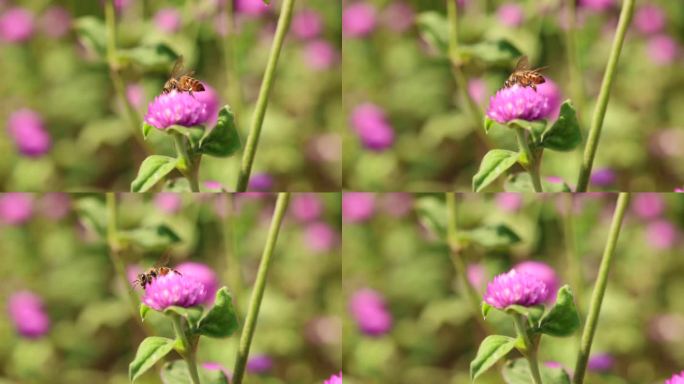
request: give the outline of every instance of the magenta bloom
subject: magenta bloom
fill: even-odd
[[[304,194],[297,194],[293,196],[290,207],[290,211],[297,220],[304,222],[309,222],[319,218],[323,210],[323,203],[316,194],[310,193],[306,193]]]
[[[157,208],[163,212],[170,214],[176,213],[180,210],[182,203],[182,199],[180,194],[171,192],[160,192],[155,195],[154,199],[154,203]]]
[[[292,19],[291,30],[294,35],[298,38],[304,40],[315,38],[319,36],[323,28],[323,22],[320,16],[316,11],[305,9],[296,14]]]
[[[195,279],[197,281],[203,284],[205,289],[205,294],[203,298],[200,298],[200,302],[206,305],[210,305],[213,304],[216,293],[219,288],[219,282],[215,273],[210,267],[204,264],[196,262],[184,262],[175,268],[184,276]]]
[[[488,117],[497,122],[504,124],[512,120],[519,119],[530,121],[540,120],[549,116],[550,112],[549,98],[529,87],[522,87],[515,85],[509,88],[503,88],[490,98],[490,104],[487,113]]]
[[[342,16],[342,25],[343,35],[347,37],[358,38],[364,37],[370,34],[374,30],[376,25],[377,11],[373,5],[368,3],[359,2],[348,5],[344,8]]]
[[[670,379],[666,380],[665,384],[684,384],[684,371],[681,372],[673,375]]]
[[[411,27],[414,23],[415,17],[415,13],[412,7],[407,3],[399,1],[392,1],[383,11],[383,16],[382,14],[383,24],[389,29],[400,33],[405,31]]]
[[[371,218],[375,209],[375,196],[373,193],[359,192],[344,192],[342,198],[342,214],[344,222],[353,223],[363,222]]]
[[[632,211],[638,216],[643,219],[651,219],[659,217],[663,213],[665,206],[665,202],[659,194],[655,193],[637,193],[634,197],[631,204]]]
[[[544,301],[551,302],[555,301],[557,291],[559,287],[559,283],[557,275],[554,269],[545,263],[537,261],[526,261],[518,264],[513,268],[520,273],[526,273],[535,277],[543,282],[547,288],[548,294]]]
[[[676,228],[673,224],[666,220],[657,220],[648,224],[646,230],[646,238],[648,243],[654,248],[660,250],[671,249],[676,243],[678,236]]]
[[[21,225],[28,221],[33,216],[33,204],[34,206],[32,195],[27,193],[13,193],[8,193],[0,194],[0,222],[11,225]]]
[[[658,65],[668,65],[673,63],[677,57],[679,52],[679,48],[676,41],[670,36],[664,34],[660,34],[650,38],[647,44],[647,53],[652,62]]]
[[[590,357],[588,362],[588,366],[587,366],[590,371],[599,372],[605,372],[610,371],[613,367],[615,363],[615,359],[612,355],[605,353],[594,355]]]
[[[204,284],[192,277],[178,274],[173,272],[156,278],[146,287],[143,302],[149,307],[158,311],[162,311],[170,306],[191,307],[199,305],[206,299],[207,291]]]
[[[557,119],[559,115],[562,102],[562,97],[559,86],[552,80],[547,77],[545,83],[537,85],[537,92],[544,96],[548,99],[548,113],[545,118],[553,120]]]
[[[126,88],[126,97],[129,103],[134,107],[138,108],[142,107],[145,98],[144,89],[141,84],[129,84]]]
[[[54,38],[59,38],[65,36],[69,31],[71,27],[71,22],[72,22],[70,13],[64,8],[59,6],[50,6],[43,14],[40,19],[40,25],[43,32],[47,35]]]
[[[528,307],[543,303],[547,299],[549,292],[544,282],[535,276],[512,269],[511,271],[498,275],[488,284],[486,292],[484,296],[484,301],[493,307],[500,309],[504,309],[509,306],[514,304]]]
[[[189,127],[200,125],[206,123],[209,117],[207,105],[186,92],[179,93],[175,91],[155,97],[154,101],[149,103],[147,115],[145,117],[145,122],[160,130],[164,130],[173,125],[179,125]],[[203,92],[198,92],[197,95],[201,94]]]
[[[230,371],[218,362],[206,362],[202,364],[202,368],[206,370],[213,371],[221,371],[228,380],[230,382],[231,378],[232,380],[232,375]]]
[[[361,332],[369,336],[380,336],[386,333],[391,329],[392,323],[392,317],[386,307],[385,300],[379,292],[369,289],[361,289],[354,293],[350,301],[349,309],[357,324]]]
[[[497,16],[500,23],[506,26],[513,27],[518,27],[523,23],[524,19],[524,13],[522,8],[520,5],[512,3],[508,3],[501,5],[497,11]]]
[[[269,8],[262,0],[235,0],[235,10],[241,14],[249,16],[258,16],[263,14],[267,12]]]
[[[34,15],[28,10],[20,7],[16,7],[7,10],[0,15],[0,40],[13,43],[21,43],[31,38],[34,31]]]
[[[261,354],[263,355],[256,355],[248,359],[246,366],[246,371],[255,374],[263,374],[269,372],[273,367],[273,361],[271,357]]]
[[[304,60],[310,69],[318,71],[325,70],[331,68],[334,64],[338,62],[339,57],[338,53],[332,45],[326,40],[321,39],[312,41],[305,46],[303,52]]]
[[[602,168],[592,172],[590,180],[593,185],[601,186],[606,187],[604,186],[609,186],[615,183],[616,179],[615,173],[612,169],[608,168]]]
[[[269,174],[265,173],[259,173],[252,175],[249,181],[248,186],[249,191],[255,191],[266,192],[272,189],[274,185],[273,178]]]
[[[182,19],[180,11],[174,8],[163,8],[156,13],[154,17],[154,22],[157,28],[163,32],[168,33],[174,33],[178,31],[181,27]]]
[[[496,203],[499,208],[500,209],[506,212],[515,212],[519,210],[522,205],[523,201],[523,196],[519,193],[505,192],[496,194]]]
[[[487,89],[485,81],[481,78],[471,78],[468,83],[468,94],[473,100],[479,104],[483,104],[486,100]]]
[[[323,384],[343,384],[342,378],[343,380],[342,372],[340,371],[339,375],[335,374],[330,377],[329,379],[325,380]],[[674,384],[679,384],[677,383],[671,383]]]
[[[664,11],[659,7],[651,4],[647,4],[640,7],[635,14],[633,23],[640,32],[644,34],[653,34],[662,32],[665,26],[666,17]]]
[[[580,0],[578,4],[582,7],[595,11],[602,11],[607,10],[611,8],[615,5],[615,0]]]
[[[52,192],[54,193],[48,193],[43,196],[40,203],[41,212],[47,217],[54,220],[59,220],[66,216],[69,212],[71,208],[71,201],[68,193]]]
[[[485,267],[482,264],[478,263],[476,264],[472,264],[468,265],[467,270],[467,277],[470,284],[478,290],[482,289],[484,287],[486,271]]]
[[[358,106],[353,110],[351,118],[351,124],[365,147],[375,151],[382,151],[392,146],[394,142],[394,130],[387,120],[384,111],[376,105],[371,103],[365,103]]]
[[[10,115],[7,126],[9,133],[18,149],[21,154],[30,157],[39,157],[47,153],[51,146],[51,139],[49,134],[44,127],[43,121],[39,114],[32,110],[28,109],[20,109]]]
[[[206,124],[210,126],[214,126],[218,119],[218,114],[221,107],[221,103],[218,94],[214,88],[205,83],[202,83],[205,89],[205,90],[201,92],[193,93],[193,96],[200,102],[204,104],[206,108],[207,114]]]
[[[309,224],[306,228],[304,234],[306,246],[313,252],[326,252],[331,250],[338,242],[338,236],[331,226],[323,222]]]
[[[27,338],[37,338],[43,336],[48,332],[50,325],[50,320],[44,309],[44,305],[41,297],[29,291],[22,291],[12,294],[9,299],[8,308],[9,316],[17,332],[21,335]]]
[[[128,7],[132,2],[132,0],[114,0],[114,6],[117,11],[120,11]],[[106,0],[104,1],[108,1],[110,0]]]

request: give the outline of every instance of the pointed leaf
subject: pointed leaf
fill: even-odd
[[[568,285],[565,285],[558,290],[556,302],[546,315],[541,319],[538,331],[545,334],[562,337],[571,335],[580,327],[580,319],[574,301],[573,295]]]
[[[446,239],[446,234],[447,220],[445,203],[437,198],[432,196],[428,196],[419,199],[416,204],[416,209],[419,220],[423,226],[439,239]]]
[[[193,307],[187,308],[176,306],[171,306],[164,309],[164,313],[167,314],[173,313],[185,318],[189,326],[191,331],[197,330],[198,323],[203,313],[202,307]]]
[[[145,318],[150,309],[150,307],[143,303],[141,303],[140,306],[139,311],[141,319],[144,321]]]
[[[476,356],[470,365],[470,375],[472,382],[474,380],[508,354],[515,347],[516,339],[510,337],[499,335],[491,335],[484,339],[480,345]]]
[[[487,116],[485,116],[484,121],[484,129],[487,134],[495,122]]]
[[[481,312],[484,319],[486,319],[489,313],[493,307],[486,302],[484,300],[481,304]]]
[[[226,287],[223,287],[217,291],[214,305],[201,319],[198,326],[197,333],[210,337],[220,338],[229,336],[237,330],[238,326],[238,321],[233,307],[232,298]]]
[[[432,11],[428,11],[419,14],[416,20],[419,32],[424,41],[437,52],[445,56],[447,55],[448,49],[448,23],[445,17],[440,13]]]
[[[135,64],[147,70],[154,70],[166,73],[171,65],[177,60],[178,55],[174,50],[164,43],[160,43],[155,45],[146,45],[128,49],[119,49],[117,52],[119,62],[123,65]]]
[[[497,39],[499,40],[487,41],[483,41],[475,44],[469,45],[462,44],[459,52],[463,61],[468,61],[472,59],[491,65],[507,66],[516,59],[521,56],[520,50],[514,45],[506,39]]]
[[[505,248],[517,243],[521,240],[520,238],[511,228],[504,224],[499,224],[495,225],[488,225],[468,231],[460,231],[459,236],[465,240],[476,243],[481,246],[486,248],[495,249]]]
[[[498,149],[494,149],[489,151],[483,158],[478,171],[476,175],[473,176],[473,189],[475,192],[479,192],[493,182],[518,162],[519,154],[516,152]]]
[[[129,366],[129,380],[133,382],[153,366],[158,361],[168,354],[173,348],[174,340],[168,338],[152,336],[143,340],[139,346],[134,359]]]
[[[102,20],[93,16],[85,16],[77,19],[74,23],[75,29],[80,41],[88,48],[98,54],[102,59],[105,55],[106,51],[106,29]]]
[[[181,241],[180,237],[169,227],[164,224],[154,226],[152,227],[145,227],[119,232],[119,236],[121,240],[131,243],[145,250],[162,250]]]
[[[151,125],[145,122],[144,121],[142,128],[142,132],[144,139],[147,139],[148,136],[154,127]]]
[[[206,133],[205,137],[200,140],[199,152],[207,155],[219,157],[228,157],[237,151],[241,148],[241,144],[235,122],[233,112],[227,104],[220,110],[217,123],[215,127]]]
[[[136,179],[131,183],[131,192],[145,192],[149,190],[175,169],[178,161],[174,158],[166,156],[155,155],[151,155],[144,160],[139,169]]]
[[[581,142],[581,134],[575,110],[569,99],[562,104],[559,117],[555,123],[546,129],[542,135],[541,141],[541,145],[546,148],[559,151],[569,151],[578,146]]]

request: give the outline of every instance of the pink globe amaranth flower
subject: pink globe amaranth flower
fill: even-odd
[[[221,109],[221,104],[219,96],[215,89],[206,83],[202,83],[205,89],[204,91],[200,92],[193,93],[193,95],[198,101],[202,103],[206,106],[207,116],[206,124],[210,126],[214,126],[218,119],[219,110]]]
[[[49,134],[44,127],[43,121],[39,114],[32,110],[28,109],[20,109],[10,115],[7,126],[8,131],[20,153],[29,157],[39,157],[47,153],[51,147],[51,139]]]
[[[383,24],[389,29],[399,33],[403,32],[413,26],[415,18],[415,12],[411,6],[411,5],[401,1],[394,1],[383,10],[382,15]]]
[[[163,8],[158,11],[154,16],[154,23],[159,30],[166,33],[175,33],[180,29],[182,21],[182,17],[180,11],[174,8]]]
[[[304,48],[303,53],[304,60],[308,67],[313,70],[318,71],[329,69],[339,61],[339,55],[335,48],[327,41],[322,39],[309,42]]]
[[[0,39],[6,42],[17,43],[25,42],[33,36],[34,30],[34,16],[32,12],[24,8],[19,7],[15,7],[7,10],[0,15]]]
[[[199,305],[206,299],[207,289],[203,283],[190,276],[172,272],[156,278],[146,287],[143,299],[143,303],[149,307],[158,311],[162,311],[170,306],[191,307]]]
[[[365,221],[369,219],[373,216],[375,208],[375,196],[373,193],[359,192],[344,192],[342,198],[342,211],[343,221],[349,223],[357,223]]]
[[[315,38],[319,36],[323,29],[323,22],[320,15],[316,11],[305,9],[297,13],[292,19],[291,30],[294,36],[300,39],[305,40]]]
[[[40,211],[47,217],[54,220],[59,220],[65,217],[69,212],[71,208],[71,201],[68,193],[64,193],[55,192],[45,194],[40,201]]]
[[[526,273],[535,277],[543,282],[547,288],[548,294],[544,301],[549,302],[555,301],[557,291],[559,287],[559,282],[558,277],[555,271],[552,267],[545,263],[537,261],[526,261],[518,264],[513,268],[520,273]]]
[[[684,188],[682,188],[678,187],[674,189],[674,192],[680,193],[684,193]]]
[[[269,174],[265,173],[259,173],[252,175],[249,181],[248,185],[248,189],[251,191],[266,192],[272,189],[274,185],[273,178]]]
[[[371,103],[365,103],[357,106],[353,111],[351,118],[351,124],[364,146],[369,149],[376,151],[382,151],[392,146],[394,142],[394,130],[387,120],[384,111],[376,105]]]
[[[293,196],[290,206],[290,213],[298,220],[304,222],[309,222],[318,219],[323,211],[323,203],[317,195],[312,193],[304,193],[302,194],[297,194]]]
[[[343,384],[343,376],[341,371],[340,370],[339,374],[335,374],[330,377],[329,379],[325,380],[323,384]]]
[[[25,193],[18,193],[8,193],[0,194],[0,221],[9,225],[20,225],[25,223],[33,216],[34,202],[31,194]]]
[[[612,355],[605,353],[600,353],[602,354],[593,355],[589,358],[587,367],[590,371],[599,372],[605,372],[610,371],[613,367],[615,363],[615,359]]]
[[[313,252],[326,252],[331,250],[338,242],[338,235],[328,223],[318,222],[307,225],[304,233],[306,246]]]
[[[530,87],[520,87],[517,84],[509,88],[503,88],[490,98],[490,104],[487,112],[487,116],[494,121],[504,124],[512,120],[519,119],[530,121],[540,120],[549,116],[550,112],[549,98],[541,93],[534,90]]]
[[[654,248],[660,250],[670,249],[674,246],[678,238],[677,228],[673,224],[666,220],[656,220],[656,221],[649,223],[646,229],[646,234],[647,242]]]
[[[402,217],[408,214],[413,208],[413,198],[410,193],[394,192],[384,193],[381,196],[381,206],[383,210],[391,216],[396,217]]]
[[[524,13],[522,8],[520,5],[512,3],[507,3],[500,6],[497,11],[497,16],[500,23],[506,26],[511,27],[518,27],[523,23],[524,19]]]
[[[681,373],[675,374],[669,379],[665,381],[665,384],[684,384],[684,371],[682,371]]]
[[[171,192],[160,192],[155,195],[154,199],[154,203],[157,208],[161,211],[168,214],[172,214],[176,213],[180,210],[182,203],[182,198],[180,194]]]
[[[502,193],[497,193],[495,200],[498,208],[506,212],[514,212],[518,211],[521,207],[523,202],[523,195],[519,193],[506,192]]]
[[[486,292],[484,296],[484,301],[493,307],[500,309],[504,309],[509,306],[514,304],[528,307],[543,303],[547,299],[549,292],[544,282],[535,276],[512,269],[511,271],[498,275],[488,284]]]
[[[208,110],[206,104],[197,99],[196,95],[203,92],[196,93],[194,98],[187,92],[178,92],[174,90],[169,93],[158,96],[148,105],[148,111],[145,117],[145,122],[160,130],[164,130],[173,125],[179,125],[189,127],[200,125],[206,123],[209,117]]]
[[[263,374],[269,372],[273,367],[273,359],[267,355],[261,354],[249,358],[247,362],[246,367],[247,372],[255,374]]]
[[[647,53],[652,62],[658,65],[668,65],[673,63],[679,55],[679,47],[676,41],[671,37],[664,34],[651,37],[648,41],[647,46]]]
[[[639,217],[643,219],[653,219],[659,217],[664,212],[665,206],[665,202],[661,196],[657,193],[639,193],[634,196],[631,205],[632,211]]]
[[[126,97],[129,103],[136,108],[140,108],[143,106],[145,95],[144,88],[139,84],[129,84],[126,88]]]
[[[591,10],[596,11],[605,11],[615,6],[615,0],[579,0],[578,6]]]
[[[42,31],[51,38],[59,38],[65,36],[69,31],[71,27],[72,21],[70,13],[64,8],[60,6],[51,6],[40,16],[40,26]]]
[[[235,0],[235,9],[238,13],[249,16],[259,16],[265,13],[269,10],[269,6],[264,3],[263,0]]]
[[[467,277],[470,284],[478,290],[483,289],[486,281],[486,268],[480,263],[475,264],[471,264],[467,266]]]
[[[658,6],[650,4],[647,4],[640,7],[635,13],[633,22],[638,31],[644,34],[650,34],[662,32],[665,26],[666,17],[664,11]]]
[[[216,293],[219,288],[219,282],[215,273],[210,267],[204,264],[196,262],[185,262],[174,268],[184,276],[190,277],[203,284],[205,288],[205,293],[204,297],[200,299],[200,302],[206,305],[211,305],[214,301]]]
[[[350,300],[349,309],[358,326],[360,331],[369,336],[380,336],[386,334],[391,329],[393,320],[391,315],[387,309],[385,301],[379,292],[369,289],[362,289],[355,292]]]
[[[367,36],[375,29],[377,20],[377,11],[374,5],[363,2],[358,2],[346,6],[343,11],[342,18],[342,25],[343,35],[347,37],[360,38]]]
[[[614,184],[616,180],[616,174],[612,169],[608,168],[602,168],[594,171],[591,175],[590,180],[593,185],[605,187]]]
[[[50,320],[44,309],[44,305],[41,297],[29,291],[22,291],[12,294],[9,299],[8,308],[9,316],[17,332],[21,335],[27,338],[38,338],[46,334],[49,330],[50,324]]]
[[[486,100],[486,96],[487,92],[486,82],[481,78],[471,78],[468,83],[468,94],[473,100],[479,104],[484,104]]]
[[[562,102],[562,96],[559,88],[557,84],[552,80],[547,77],[544,83],[537,85],[537,92],[543,96],[547,97],[548,101],[548,106],[549,110],[545,118],[553,120],[557,119],[559,115]]]

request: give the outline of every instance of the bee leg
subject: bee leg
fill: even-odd
[[[536,93],[537,90],[536,85],[532,84],[531,87]]]

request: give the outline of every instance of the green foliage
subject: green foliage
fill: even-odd
[[[476,379],[494,365],[501,359],[514,349],[517,341],[516,339],[500,335],[490,335],[484,339],[480,345],[476,356],[470,365],[470,377],[473,382]]]
[[[530,175],[527,173],[518,173],[509,175],[504,184],[504,190],[507,192],[534,192],[534,189]],[[565,192],[571,192],[570,187],[565,183],[556,183],[543,179],[542,180],[542,185],[544,192],[550,193]]]
[[[175,360],[170,362],[165,363],[161,371],[161,377],[164,384],[192,384],[188,370],[187,363],[182,360]],[[203,384],[229,384],[225,374],[220,370],[208,370],[200,368],[199,372],[200,374],[200,379]]]
[[[495,66],[507,66],[516,59],[522,55],[521,51],[513,44],[509,41],[505,39],[500,39],[489,41],[487,40],[470,45],[460,45],[459,52],[462,60],[466,62],[472,60],[478,61],[485,64]]]
[[[577,118],[575,109],[569,100],[562,104],[559,117],[556,122],[543,132],[541,139],[541,146],[550,149],[560,151],[569,151],[577,147],[581,142],[581,134]]]
[[[580,326],[580,318],[574,302],[574,298],[568,284],[558,289],[556,302],[552,308],[542,317],[539,327],[536,331],[553,336],[557,336],[562,337],[569,336],[575,332]]]
[[[103,238],[105,237],[107,227],[106,226],[106,219],[107,217],[106,210],[103,200],[95,197],[83,197],[85,198],[78,199],[76,203],[76,209],[82,220],[83,224],[94,232],[98,234]]]
[[[492,149],[483,158],[478,171],[473,177],[472,185],[475,192],[480,192],[517,163],[521,154],[517,152],[499,149]]]
[[[101,59],[106,55],[106,32],[104,22],[100,19],[93,16],[84,16],[74,21],[75,30],[81,41],[85,46],[97,54]]]
[[[165,314],[174,315],[172,314],[178,315],[185,319],[191,333],[194,333],[197,329],[200,318],[202,317],[203,311],[202,307],[193,307],[187,308],[176,306],[169,306],[164,311]]]
[[[158,155],[151,155],[146,158],[140,166],[137,177],[133,181],[131,184],[131,192],[146,192],[163,180],[163,178],[174,170],[178,162],[176,158]]]
[[[494,225],[485,225],[471,230],[459,231],[458,236],[467,243],[472,242],[488,249],[497,249],[506,248],[517,243],[522,239],[508,226],[504,224],[498,224]]]
[[[446,239],[447,218],[446,209],[444,202],[435,197],[428,196],[430,197],[424,197],[418,200],[415,205],[418,216],[422,224],[438,238],[444,240]]]
[[[199,152],[207,155],[221,157],[227,157],[233,154],[241,148],[241,144],[233,113],[229,106],[225,105],[220,111],[216,126],[212,129],[206,132],[204,137],[199,141]]]
[[[168,73],[171,67],[178,58],[178,54],[166,44],[161,43],[154,45],[145,45],[127,49],[122,49],[117,51],[118,61],[121,65],[128,65],[133,64],[138,66],[145,70],[152,71],[158,71],[162,73]]]
[[[129,366],[129,379],[132,383],[153,366],[157,362],[173,350],[175,341],[172,339],[154,336],[150,336],[143,340],[139,346],[134,359]]]
[[[215,301],[213,306],[199,321],[197,333],[205,336],[217,338],[227,337],[234,333],[238,327],[238,320],[232,302],[232,297],[227,288],[223,287],[217,291]]]
[[[502,373],[504,380],[507,384],[533,384],[528,361],[524,359],[516,359],[508,362],[504,367]],[[542,365],[539,367],[543,384],[570,384],[570,379],[567,373],[562,368],[552,368]]]
[[[430,11],[418,14],[416,21],[420,33],[422,37],[428,44],[431,47],[441,54],[446,56],[448,51],[448,23],[445,17],[441,13]]]
[[[164,224],[163,224],[151,227],[143,227],[129,230],[119,231],[118,233],[121,240],[128,243],[132,244],[145,250],[162,250],[174,244],[180,243],[181,239],[171,228]]]

